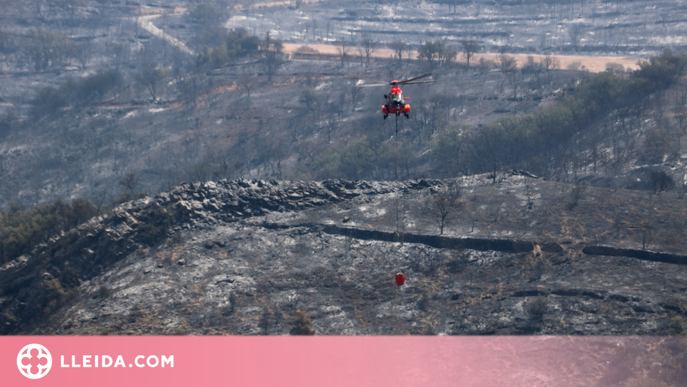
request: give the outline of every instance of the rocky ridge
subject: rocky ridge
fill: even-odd
[[[127,203],[47,242],[0,269],[0,330],[8,334],[286,334],[296,310],[306,310],[318,334],[660,334],[671,317],[685,314],[687,303],[684,294],[685,256],[595,245],[549,238],[485,238],[429,235],[427,228],[409,226],[428,214],[409,215],[400,231],[392,213],[402,198],[403,206],[421,208],[426,196],[450,183],[446,181],[423,179],[398,183],[330,180],[321,182],[229,181],[184,184],[154,197]],[[408,277],[408,285],[398,289],[393,283],[393,275],[401,269]]]

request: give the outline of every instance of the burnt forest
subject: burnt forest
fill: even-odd
[[[0,0],[0,231],[0,334],[9,335],[556,335],[680,336],[687,334],[687,143],[687,21],[687,2],[679,0],[403,0],[395,2],[308,0],[265,2],[233,0]],[[423,76],[422,83],[400,85],[411,113],[382,117],[392,82]],[[629,370],[609,385],[647,386],[649,376]],[[672,385],[681,373],[650,377]],[[393,282],[398,272],[407,276],[402,287]]]

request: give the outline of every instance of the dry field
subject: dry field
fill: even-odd
[[[615,63],[620,64],[624,67],[634,70],[639,68],[637,63],[642,59],[637,57],[615,56],[564,55],[553,55],[559,62],[559,68],[564,69],[577,62],[580,64],[580,69],[586,70],[590,72],[602,72],[606,70],[606,65],[610,63]],[[326,44],[306,44],[308,45],[285,43],[284,50],[287,54],[291,55],[298,50],[316,53],[323,55],[340,56],[337,46]],[[536,62],[540,62],[545,55],[531,54],[509,54],[515,58],[520,68],[526,63],[529,56],[532,56]],[[377,49],[370,56],[377,58],[389,58],[395,55],[393,50],[389,49]],[[492,53],[474,54],[472,62],[474,65],[481,58],[487,60],[496,61],[498,54]],[[407,58],[417,60],[417,51],[409,51],[405,53]],[[347,55],[354,56],[359,55],[352,49],[347,49]],[[458,60],[459,63],[466,63],[464,55],[459,55]],[[305,46],[305,50],[301,48]]]

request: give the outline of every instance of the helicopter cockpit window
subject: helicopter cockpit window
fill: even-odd
[[[403,100],[402,94],[400,93],[396,93],[398,94],[392,94],[391,97],[392,101],[397,103],[401,103]]]

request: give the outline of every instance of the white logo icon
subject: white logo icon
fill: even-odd
[[[47,348],[39,344],[29,344],[21,349],[17,357],[17,366],[22,375],[30,379],[39,379],[47,375],[51,368],[52,364],[52,357]]]

